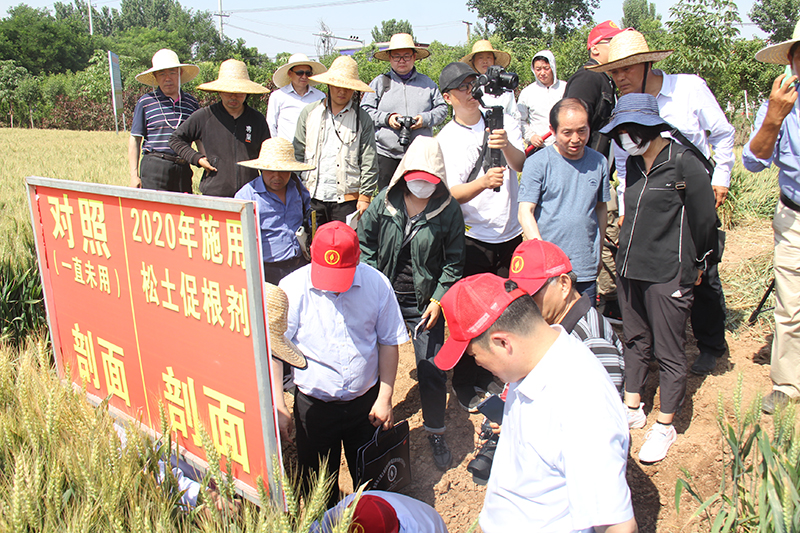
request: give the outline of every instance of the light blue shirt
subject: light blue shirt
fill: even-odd
[[[773,163],[780,169],[778,179],[781,192],[794,202],[800,205],[800,100],[798,100],[791,111],[782,122],[773,153],[768,159],[760,159],[755,156],[750,149],[750,142],[755,134],[759,131],[763,123],[767,110],[768,102],[764,102],[757,113],[753,134],[743,150],[742,161],[745,168],[752,172],[759,172],[767,168]]]
[[[297,178],[292,177],[287,185],[286,194],[286,203],[280,200],[276,194],[267,190],[263,180],[261,176],[245,185],[235,194],[234,198],[244,200],[251,200],[255,202],[260,225],[260,235],[262,246],[262,261],[267,262],[274,262],[292,259],[302,254],[295,232],[302,226],[304,213],[310,208],[310,196],[304,185],[300,184],[299,193]]]
[[[378,345],[397,345],[407,342],[409,338],[391,283],[381,272],[363,263],[358,263],[351,289],[341,293],[317,290],[311,284],[311,264],[301,268],[282,279],[279,285],[286,293],[289,301],[288,326],[285,335],[305,354],[308,364],[306,370],[292,369],[294,383],[304,394],[323,401],[347,401],[360,397],[376,384],[379,377],[378,358]]]
[[[269,100],[266,116],[267,123],[272,137],[281,137],[293,142],[297,121],[300,113],[305,106],[325,98],[325,93],[313,87],[309,86],[305,94],[301,96],[295,90],[291,83],[271,93]]]

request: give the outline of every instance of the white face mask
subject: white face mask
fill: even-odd
[[[646,142],[641,148],[631,138],[628,133],[621,133],[619,136],[622,144],[622,148],[631,156],[636,156],[644,154],[650,146],[650,141]]]
[[[412,194],[418,198],[423,199],[427,199],[435,192],[437,185],[421,179],[415,179],[407,182],[407,187]]]

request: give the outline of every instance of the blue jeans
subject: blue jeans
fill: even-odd
[[[591,281],[583,282],[578,281],[575,285],[575,289],[582,295],[587,294],[592,305],[592,307],[596,307],[597,295],[597,284],[595,279]]]
[[[417,337],[413,342],[416,360],[417,375],[425,429],[433,433],[443,433],[445,429],[446,387],[447,374],[434,365],[434,358],[443,345],[445,324],[444,315],[440,314],[439,318],[434,326],[429,330],[421,329]],[[416,307],[407,307],[401,306],[401,312],[412,337],[416,327],[421,320],[421,314]]]

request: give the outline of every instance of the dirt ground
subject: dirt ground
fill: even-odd
[[[641,532],[708,531],[708,524],[689,519],[698,505],[683,493],[680,516],[675,511],[675,483],[684,468],[692,474],[695,485],[704,498],[717,492],[723,465],[723,444],[716,420],[718,396],[721,391],[726,407],[730,410],[732,394],[740,373],[744,376],[744,406],[760,391],[766,394],[770,390],[769,369],[769,344],[772,333],[763,318],[753,327],[740,326],[748,317],[753,308],[735,309],[729,304],[727,341],[730,349],[710,376],[701,377],[690,374],[685,405],[674,421],[679,436],[665,460],[654,465],[641,464],[637,458],[647,429],[654,423],[657,413],[651,407],[658,404],[657,367],[653,366],[644,400],[649,421],[645,429],[632,430],[627,476],[631,490],[635,515]],[[473,435],[482,420],[482,415],[471,415],[461,408],[451,391],[448,395],[446,437],[454,458],[453,466],[445,473],[435,467],[422,422],[413,350],[410,343],[401,347],[400,363],[394,396],[396,420],[408,419],[411,430],[411,450],[413,482],[400,492],[431,504],[441,514],[451,532],[466,532],[475,522],[482,507],[485,488],[475,484],[465,468],[473,456]],[[720,267],[722,282],[726,286],[726,276],[751,259],[772,249],[772,233],[769,221],[762,221],[729,231],[724,260]],[[690,330],[686,351],[691,365],[698,353]],[[352,491],[352,482],[343,467],[339,486]],[[288,456],[293,455],[293,450],[287,448]],[[760,295],[766,287],[756,289]]]

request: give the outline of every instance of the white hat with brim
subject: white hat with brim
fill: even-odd
[[[298,162],[295,158],[294,148],[292,143],[284,138],[277,137],[265,140],[262,144],[258,158],[253,160],[248,160],[237,163],[242,166],[261,170],[282,171],[298,172],[311,170],[316,167],[312,164]]]
[[[289,59],[288,63],[277,69],[273,75],[273,81],[278,88],[281,88],[287,85],[291,82],[288,72],[294,67],[300,65],[309,65],[312,70],[312,76],[326,72],[327,68],[321,63],[317,61],[312,61],[304,54],[298,53],[292,55]],[[310,80],[309,85],[316,85],[316,83]]]
[[[267,88],[250,80],[246,64],[240,60],[230,59],[225,61],[220,65],[218,79],[214,81],[205,83],[198,85],[197,89],[209,92],[241,93],[244,94],[266,94],[270,92]]]
[[[590,66],[584,68],[598,72],[606,72],[611,70],[642,63],[653,63],[664,59],[673,53],[674,50],[662,50],[650,51],[643,35],[637,31],[629,29],[620,33],[613,37],[609,45],[608,63]]]
[[[384,50],[377,51],[372,55],[376,59],[386,61],[390,61],[390,52],[396,50],[410,49],[416,51],[416,59],[423,59],[430,56],[430,52],[425,48],[415,45],[412,35],[405,33],[393,34],[390,39],[389,46]]]
[[[507,52],[494,49],[490,41],[486,40],[479,40],[473,45],[471,53],[464,56],[460,61],[474,67],[473,59],[476,54],[483,52],[489,52],[494,54],[495,60],[495,64],[506,69],[511,61],[511,55]]]
[[[199,72],[199,68],[197,65],[180,63],[177,55],[174,51],[167,49],[161,49],[152,56],[152,68],[141,73],[136,76],[136,80],[148,86],[157,87],[158,83],[155,77],[155,73],[159,71],[175,68],[180,68],[180,82],[185,83],[195,78]]]
[[[800,20],[796,25],[791,39],[783,42],[768,46],[758,51],[755,56],[757,60],[765,63],[786,65],[790,64],[788,55],[792,47],[795,43],[800,42]]]
[[[301,370],[307,367],[307,361],[302,351],[291,341],[285,337],[288,326],[288,311],[289,303],[288,298],[284,291],[278,286],[264,282],[264,289],[265,304],[267,309],[269,329],[269,345],[273,356]]]
[[[369,85],[360,80],[358,76],[358,66],[355,60],[349,56],[342,55],[336,58],[327,71],[321,74],[311,77],[310,80],[319,83],[323,83],[328,85],[361,92],[375,92]]]

